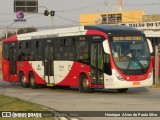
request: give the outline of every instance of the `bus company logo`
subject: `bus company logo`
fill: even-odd
[[[65,66],[59,65],[60,72],[61,71],[63,71],[64,67]]]
[[[38,65],[36,70],[41,70],[41,66],[39,65]]]
[[[2,117],[12,117],[11,112],[2,112]]]

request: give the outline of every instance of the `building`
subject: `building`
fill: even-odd
[[[145,14],[146,13],[142,10],[135,10],[133,11],[129,11],[113,12],[107,12],[101,13],[85,14],[81,14],[80,17],[80,25],[87,25],[102,24],[113,24],[126,23],[141,22],[143,21],[143,17]]]
[[[98,13],[88,14],[81,14],[80,17],[80,25],[86,25],[103,24],[111,24],[126,25],[132,27],[134,27],[140,29],[144,31],[148,39],[149,38],[151,40],[153,47],[153,48],[157,45],[159,45],[160,47],[160,14],[146,15],[144,11],[142,10],[135,10],[131,11],[127,11],[111,12]]]

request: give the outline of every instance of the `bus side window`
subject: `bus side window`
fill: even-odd
[[[29,60],[32,60],[30,61],[35,60],[35,56],[36,56],[33,51],[32,51],[30,55],[29,56]]]
[[[88,48],[88,42],[86,41],[79,41],[78,49],[79,48],[78,50],[79,52],[77,59],[80,60],[84,61],[85,59],[85,62],[89,62]]]
[[[3,47],[2,54],[4,58],[8,60],[9,59],[9,55],[8,51],[9,47],[8,49],[8,43],[3,43]]]
[[[104,73],[109,74],[107,75],[112,75],[111,64],[110,59],[110,55],[106,53],[104,53]]]

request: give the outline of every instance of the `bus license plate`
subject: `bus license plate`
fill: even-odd
[[[134,86],[139,85],[140,85],[140,82],[133,82],[133,84]]]
[[[46,86],[51,87],[55,86],[53,85],[55,84],[46,84]]]

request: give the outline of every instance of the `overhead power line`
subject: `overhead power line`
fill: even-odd
[[[12,15],[12,16],[16,14],[6,13],[0,13],[0,15],[7,16]]]
[[[79,21],[70,20],[70,19],[60,16],[56,14],[54,15],[60,18],[68,21],[73,22],[79,23]]]
[[[68,9],[57,11],[55,12],[71,12],[80,10],[90,8],[92,8],[96,6],[103,5],[105,3],[100,3],[92,5],[76,8],[70,9]]]
[[[98,6],[107,4],[104,2],[103,3],[99,3],[95,4],[82,7],[70,9],[66,9],[57,11],[55,11],[59,13],[60,12],[72,12],[79,11],[85,9],[92,8]],[[123,4],[123,6],[151,6],[160,5],[160,2],[158,2],[156,3],[141,4],[138,3],[136,4],[133,3]],[[108,3],[107,5],[109,6],[110,5],[117,5],[117,3]]]
[[[9,22],[14,20],[3,20],[1,21],[0,22]]]

